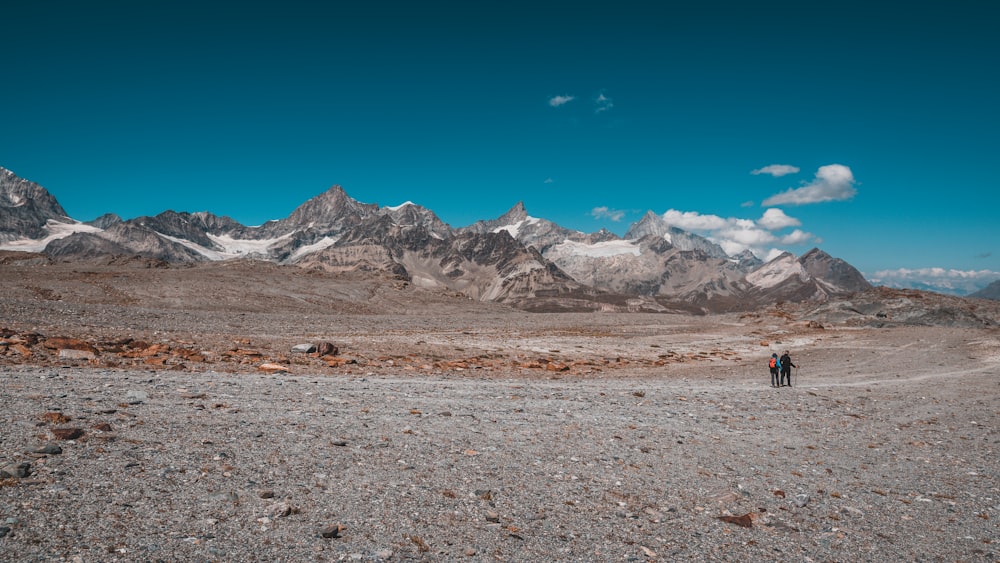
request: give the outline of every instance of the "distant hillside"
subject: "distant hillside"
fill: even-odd
[[[1000,280],[998,280],[993,282],[983,289],[969,295],[969,297],[996,300],[1000,300]]]

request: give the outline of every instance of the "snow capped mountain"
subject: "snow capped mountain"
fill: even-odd
[[[479,221],[470,226],[458,229],[457,233],[474,233],[481,234],[505,231],[516,240],[529,247],[533,247],[544,255],[549,247],[567,241],[592,242],[594,237],[578,231],[567,229],[547,220],[529,216],[522,202],[518,203],[503,215],[494,220]]]
[[[746,276],[746,281],[756,288],[765,289],[774,287],[794,277],[801,281],[806,281],[809,276],[805,269],[792,254],[785,252]]]
[[[17,240],[42,239],[50,235],[47,227],[54,223],[75,223],[66,213],[53,196],[38,184],[19,178],[7,169],[0,167],[0,243]]]
[[[520,201],[500,217],[453,230],[431,211],[411,202],[384,208],[354,200],[338,185],[306,201],[287,217],[250,228],[222,215],[170,211],[126,220],[109,213],[85,225],[69,218],[49,192],[0,168],[0,249],[40,252],[65,260],[105,260],[114,255],[136,255],[172,263],[256,259],[332,272],[387,276],[408,281],[420,287],[460,292],[474,299],[504,302],[530,310],[649,310],[722,311],[754,308],[778,300],[821,300],[870,287],[853,267],[816,249],[798,259],[787,253],[766,264],[750,254],[731,257],[711,241],[667,224],[662,217],[650,212],[630,228],[624,239],[605,230],[589,234],[567,229],[545,219],[530,216]]]
[[[670,225],[660,216],[648,210],[643,218],[632,226],[625,234],[625,239],[638,239],[648,236],[652,236],[662,238],[680,250],[686,251],[697,250],[711,257],[724,259],[729,257],[722,247],[700,236]]]
[[[832,296],[868,290],[872,287],[857,270],[842,260],[835,259],[818,249],[813,249],[799,258],[787,252],[780,255],[747,275],[745,279],[753,288],[751,294],[764,294],[771,298],[792,301],[826,301]]]

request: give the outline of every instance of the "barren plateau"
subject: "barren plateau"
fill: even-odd
[[[335,275],[261,263],[234,262],[194,267],[168,267],[135,259],[103,265],[14,261],[0,268],[0,561],[651,561],[655,560],[922,561],[992,561],[1000,558],[1000,332],[994,323],[971,328],[884,323],[878,326],[803,317],[803,307],[788,304],[752,313],[702,316],[610,313],[543,314],[472,301],[458,294],[426,291],[396,279]],[[771,388],[765,359],[788,349],[794,360],[793,387]]]

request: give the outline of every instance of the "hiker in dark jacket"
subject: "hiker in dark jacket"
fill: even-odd
[[[779,387],[779,375],[780,363],[777,354],[774,352],[769,360],[769,368],[771,376],[771,387]]]
[[[787,377],[787,386],[791,386],[791,367],[798,367],[792,363],[788,350],[779,358],[780,368],[780,377],[779,386],[783,385]]]

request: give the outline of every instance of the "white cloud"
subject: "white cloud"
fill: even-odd
[[[880,278],[909,279],[925,279],[929,278],[944,279],[993,279],[1000,278],[1000,272],[996,272],[988,270],[966,270],[948,269],[936,267],[913,269],[902,268],[891,270],[882,270],[874,273],[873,277]]]
[[[601,113],[609,110],[615,106],[611,98],[607,97],[604,92],[601,92],[595,100],[596,108],[594,113]]]
[[[625,216],[625,211],[611,209],[605,206],[595,207],[591,212],[591,215],[596,219],[607,218],[614,222],[620,222]]]
[[[765,174],[777,177],[785,176],[785,175],[798,173],[801,169],[795,166],[782,164],[773,164],[751,171],[751,175],[758,175]]]
[[[551,178],[547,178],[542,182],[545,184],[550,184],[554,183],[554,180]]]
[[[664,220],[669,224],[687,230],[695,230],[699,231],[710,230],[716,230],[724,228],[727,223],[726,219],[713,215],[702,215],[697,212],[683,212],[671,209],[663,215]]]
[[[801,226],[801,221],[792,217],[787,216],[781,209],[775,208],[771,208],[766,210],[762,217],[758,222],[759,225],[769,230],[777,230],[788,227]]]
[[[786,251],[776,248],[771,248],[766,254],[763,258],[764,262],[769,262],[774,259],[782,255]]]
[[[793,188],[765,199],[761,205],[768,206],[785,204],[798,205],[831,201],[839,201],[851,199],[856,193],[854,176],[849,167],[838,164],[831,164],[819,168],[812,182],[800,188]]]
[[[549,99],[548,103],[552,107],[558,107],[570,102],[576,98],[570,95],[564,96],[555,96]]]
[[[725,218],[714,215],[704,215],[697,212],[684,212],[672,209],[663,214],[664,221],[671,225],[700,234],[718,244],[731,256],[748,250],[758,257],[775,255],[783,251],[769,247],[776,245],[801,245],[818,239],[812,234],[797,228],[789,234],[780,235],[774,232],[790,227],[801,226],[801,220],[787,216],[782,210],[773,208],[766,211],[758,221],[733,217]]]
[[[796,228],[790,233],[781,237],[780,240],[781,244],[788,245],[800,245],[805,244],[814,239],[813,235]]]

